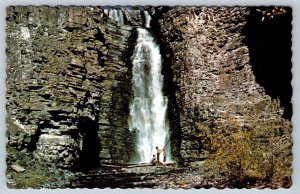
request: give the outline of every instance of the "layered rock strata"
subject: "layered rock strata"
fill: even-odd
[[[7,85],[8,137],[9,143],[21,149],[25,148],[34,151],[35,156],[51,163],[58,163],[62,166],[69,167],[82,156],[87,156],[86,161],[90,160],[89,156],[99,158],[103,161],[110,162],[124,162],[128,160],[132,145],[128,130],[127,122],[129,102],[131,94],[131,76],[130,61],[127,57],[130,53],[131,47],[129,43],[132,27],[118,25],[104,14],[102,9],[94,7],[40,7],[28,6],[26,7],[8,7],[7,12]]]
[[[77,164],[91,165],[90,161],[118,163],[128,162],[134,149],[134,134],[129,133],[128,126],[129,104],[132,97],[131,76],[131,58],[136,38],[135,27],[145,25],[146,12],[124,8],[119,9],[124,17],[117,22],[108,17],[112,8],[88,7],[48,7],[20,6],[7,8],[7,134],[10,145],[33,152],[36,157],[49,163],[56,163],[60,166],[67,167]],[[258,84],[257,77],[249,58],[249,47],[245,44],[243,31],[246,27],[249,8],[238,7],[146,7],[152,18],[151,23],[152,31],[160,42],[163,61],[163,72],[166,79],[164,88],[169,98],[168,108],[171,134],[172,154],[177,161],[192,162],[205,159],[209,149],[200,137],[203,129],[222,129],[229,132],[238,128],[243,130],[269,128],[270,134],[279,137],[278,145],[282,148],[282,153],[290,157],[291,152],[291,122],[283,117],[283,109],[278,101],[270,96],[263,84]],[[264,134],[256,134],[261,140],[269,137]]]
[[[279,146],[287,157],[291,155],[291,124],[289,120],[283,118],[283,108],[279,106],[279,99],[273,99],[265,93],[265,88],[258,84],[251,64],[249,60],[249,49],[245,44],[243,31],[245,27],[247,17],[250,13],[249,8],[237,7],[175,7],[162,14],[162,18],[159,20],[162,37],[161,40],[166,47],[168,59],[171,63],[167,64],[171,69],[175,95],[175,100],[178,106],[179,113],[181,136],[182,139],[179,146],[180,154],[184,162],[190,162],[202,160],[206,158],[208,148],[199,136],[202,132],[204,128],[219,129],[229,133],[237,128],[247,130],[261,128],[263,132],[267,127],[268,134],[256,134],[263,139],[268,139],[270,134],[278,137],[281,141]]]

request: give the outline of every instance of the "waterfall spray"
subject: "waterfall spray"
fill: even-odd
[[[134,160],[138,162],[148,162],[153,154],[157,154],[155,147],[158,146],[161,150],[167,142],[169,137],[169,130],[166,120],[167,98],[163,96],[162,90],[163,82],[163,77],[161,73],[161,57],[159,47],[154,41],[154,39],[149,31],[142,28],[137,29],[138,34],[137,43],[132,57],[133,69],[133,84],[134,98],[130,108],[130,114],[129,127],[131,131],[135,130],[137,134],[137,152],[138,156]],[[167,146],[167,158],[170,159],[170,146]]]

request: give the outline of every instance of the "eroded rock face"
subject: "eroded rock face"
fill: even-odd
[[[49,7],[19,6],[7,8],[7,107],[8,117],[7,122],[9,144],[20,149],[27,149],[34,152],[34,156],[50,163],[57,163],[63,167],[70,167],[78,162],[87,166],[92,165],[89,161],[98,160],[102,162],[123,163],[128,162],[134,149],[134,134],[130,134],[128,127],[129,104],[132,97],[131,80],[131,64],[130,60],[136,39],[135,26],[145,26],[145,12],[125,9],[120,9],[124,15],[124,25],[120,25],[108,17],[104,10],[98,7]],[[239,127],[244,129],[272,125],[276,129],[282,129],[283,152],[290,154],[291,144],[291,122],[282,118],[283,111],[278,102],[267,95],[264,88],[258,84],[249,59],[249,50],[243,41],[244,37],[242,31],[245,27],[249,9],[240,7],[168,7],[146,8],[152,17],[151,29],[161,43],[164,71],[166,80],[165,92],[169,92],[169,114],[172,137],[172,148],[174,159],[186,162],[198,161],[206,158],[207,147],[200,137],[202,128],[223,128],[228,130]]]
[[[132,144],[128,135],[127,119],[131,87],[130,61],[125,56],[130,55],[130,39],[132,27],[128,26],[119,26],[107,17],[100,8],[80,7],[30,7],[9,7],[7,11],[7,57],[7,93],[8,133],[9,143],[21,149],[26,148],[34,152],[36,157],[49,162],[59,162],[60,166],[69,167],[82,155],[86,155],[81,147],[91,140],[87,138],[97,128],[95,143],[99,142],[101,148],[100,159],[110,162],[128,162]],[[78,127],[79,119],[88,119],[84,126]],[[96,149],[92,147],[85,150]]]
[[[204,7],[192,8],[176,7],[163,14],[160,22],[162,38],[162,42],[166,45],[167,53],[171,58],[172,63],[165,65],[170,65],[172,70],[174,87],[176,102],[178,104],[181,134],[182,141],[179,149],[182,157],[185,162],[200,160],[206,157],[206,146],[199,137],[203,128],[217,128],[227,130],[233,130],[237,127],[247,130],[253,128],[270,126],[270,133],[274,133],[273,128],[276,129],[282,128],[283,134],[282,139],[286,147],[285,153],[291,154],[291,128],[290,121],[282,118],[283,110],[279,105],[278,100],[272,100],[270,96],[266,95],[264,88],[257,83],[249,59],[249,51],[247,46],[243,42],[244,37],[242,31],[245,27],[246,21],[246,17],[250,12],[248,8],[236,7]]]

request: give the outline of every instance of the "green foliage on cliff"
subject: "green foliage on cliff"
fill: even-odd
[[[8,145],[7,148],[7,152],[8,156],[7,161],[8,166],[7,169],[7,178],[10,178],[16,181],[16,185],[8,185],[9,188],[37,188],[42,184],[46,182],[51,182],[52,180],[51,176],[45,174],[46,172],[45,167],[41,164],[34,160],[31,154],[24,152],[20,152]],[[19,173],[12,170],[10,166],[12,164],[16,164],[21,166],[25,168],[25,172],[23,172]]]
[[[226,120],[226,124],[223,128],[219,126],[213,127],[208,127],[201,123],[198,127],[201,132],[200,136],[209,146],[210,154],[205,164],[207,168],[221,174],[226,178],[228,186],[240,188],[244,187],[248,188],[255,187],[269,187],[273,188],[286,187],[291,187],[291,173],[292,175],[291,163],[292,159],[291,150],[292,145],[290,137],[291,131],[291,126],[285,123],[283,119],[269,120],[267,121],[263,118],[255,124],[251,125],[251,128],[244,126],[238,119],[230,118],[230,116]],[[259,115],[255,110],[253,115],[248,117],[249,120]]]
[[[65,186],[69,184],[69,182],[72,177],[72,173],[68,171],[58,168],[54,165],[50,166],[43,162],[36,160],[30,152],[22,151],[21,152],[12,147],[7,144],[7,161],[6,178],[15,181],[16,185],[7,184],[8,188],[16,189],[33,188],[35,189],[40,188],[60,188]],[[18,172],[14,171],[11,167],[12,163],[18,165],[26,169],[24,172]]]

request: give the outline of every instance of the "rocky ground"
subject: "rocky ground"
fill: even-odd
[[[69,182],[74,174],[70,171],[58,168],[54,165],[50,165],[45,163],[40,162],[33,157],[32,153],[28,152],[24,150],[20,152],[13,148],[9,146],[7,148],[7,170],[6,174],[7,180],[7,184],[8,188],[18,189],[23,188],[60,188],[71,183]],[[16,165],[16,168],[12,167]]]
[[[7,172],[7,186],[10,188],[159,188],[166,189],[170,188],[174,189],[181,188],[187,189],[192,188],[208,188],[212,187],[218,183],[219,177],[210,172],[205,171],[202,164],[188,167],[181,167],[175,164],[170,165],[152,166],[122,167],[107,166],[103,165],[96,169],[76,172],[55,167],[55,165],[47,165],[36,160],[31,153],[25,151],[19,152],[14,149],[15,148],[8,147]],[[13,165],[18,166],[18,168],[23,169],[19,171],[13,168]]]
[[[126,168],[113,169],[111,168],[100,168],[86,173],[82,172],[75,174],[75,178],[70,185],[71,188],[108,188],[106,187],[115,188],[147,188],[176,189],[181,188],[185,189],[194,188],[208,188],[212,187],[217,184],[217,179],[211,173],[207,173],[202,167],[180,167],[176,165],[172,165],[170,166],[149,166]]]
[[[55,188],[153,188],[168,189],[215,188],[221,189],[226,188],[278,188],[288,186],[280,180],[276,181],[265,181],[247,180],[241,183],[233,182],[226,175],[222,175],[218,172],[214,172],[205,168],[204,162],[191,163],[186,166],[180,166],[176,164],[172,164],[155,166],[119,166],[102,164],[100,167],[88,170],[73,171],[65,169],[58,168],[54,165],[45,164],[34,159],[31,153],[26,151],[18,152],[14,148],[8,147],[7,172],[7,184],[8,188],[18,189],[31,188],[37,189],[42,188],[54,189]]]

